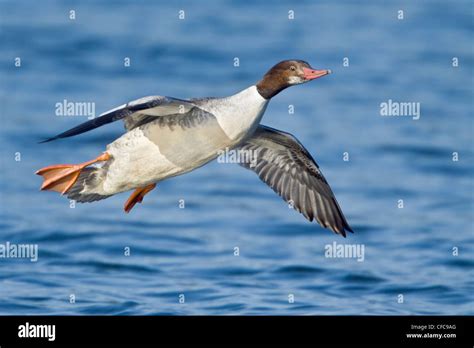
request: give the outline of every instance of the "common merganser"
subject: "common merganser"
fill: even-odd
[[[76,165],[65,164],[49,166],[36,171],[45,179],[40,189],[56,191],[79,203],[97,201],[128,190],[135,190],[125,203],[124,210],[128,213],[136,203],[141,203],[145,195],[155,187],[157,183],[167,178],[183,174],[198,168],[216,158],[223,149],[251,151],[257,161],[243,161],[240,165],[252,170],[279,195],[310,221],[316,220],[320,225],[346,237],[346,230],[352,232],[331,189],[315,161],[299,141],[290,134],[259,124],[270,99],[289,86],[301,84],[329,74],[331,70],[314,70],[307,62],[300,60],[285,60],[272,67],[259,82],[232,96],[220,98],[200,98],[186,100],[162,96],[151,96],[132,101],[102,114],[97,118],[88,121],[43,142],[77,135],[118,120],[124,120],[126,133],[107,146],[106,151],[95,159]],[[100,161],[102,166],[89,166]]]

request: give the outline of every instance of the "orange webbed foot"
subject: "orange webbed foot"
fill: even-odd
[[[77,180],[82,170],[86,167],[94,163],[101,161],[106,161],[110,159],[110,155],[105,152],[103,154],[90,161],[75,165],[71,164],[62,164],[45,167],[37,171],[36,174],[43,176],[44,180],[40,190],[49,190],[59,192],[64,195],[74,184]]]
[[[137,188],[131,195],[125,203],[124,208],[125,213],[129,213],[136,203],[140,203],[142,202],[145,195],[156,187],[156,184],[151,184],[149,185],[141,188]]]

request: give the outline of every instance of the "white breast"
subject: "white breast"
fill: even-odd
[[[259,93],[255,85],[254,85],[232,96],[225,98],[217,99],[202,107],[215,116],[220,126],[229,138],[237,143],[247,135],[252,133],[258,126],[268,104],[268,100],[263,98]]]

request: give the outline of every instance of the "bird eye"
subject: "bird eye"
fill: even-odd
[[[291,66],[290,68],[293,72],[294,70],[295,72],[296,68],[295,66]]]

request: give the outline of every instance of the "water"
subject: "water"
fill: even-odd
[[[471,1],[429,2],[312,2],[267,4],[266,0],[244,5],[234,1],[220,3],[128,1],[105,2],[1,1],[1,150],[0,242],[39,244],[39,260],[0,259],[0,314],[390,314],[474,314],[473,297],[473,104],[473,6]],[[317,68],[331,68],[334,74],[306,85],[290,88],[276,97],[269,105],[262,123],[293,133],[317,159],[355,232],[344,239],[309,222],[292,210],[251,172],[236,165],[212,163],[196,171],[161,183],[129,216],[121,211],[128,192],[97,203],[70,207],[67,200],[49,192],[39,192],[40,178],[33,174],[38,168],[55,163],[81,162],[97,156],[122,130],[122,124],[114,124],[75,138],[41,145],[36,142],[85,121],[84,117],[55,117],[55,104],[64,100],[96,102],[96,114],[136,98],[156,94],[185,97],[230,95],[256,82],[271,65],[285,58],[306,59]],[[421,119],[379,116],[380,104],[389,100],[421,103]],[[325,258],[325,246],[334,242],[365,245],[365,260]],[[178,20],[178,10],[185,9],[186,20]],[[131,67],[123,68],[124,57],[131,57]],[[404,9],[404,20],[397,20],[397,10]],[[14,67],[14,57],[21,57],[21,68]],[[68,19],[70,9],[76,10],[76,20]],[[288,10],[295,10],[295,20],[288,20]],[[349,57],[350,67],[342,67],[343,57]],[[288,104],[295,106],[295,115],[288,114]],[[233,67],[234,57],[240,58],[240,68]],[[452,67],[452,57],[458,57],[459,67]],[[123,256],[125,247],[130,247],[131,256]],[[179,209],[180,200],[185,199],[186,209]],[[343,152],[350,154],[350,161],[343,161]],[[459,161],[453,162],[453,152],[459,153]],[[240,256],[234,256],[234,247],[240,248]],[[68,303],[72,293],[77,303]],[[404,209],[396,207],[403,198]],[[455,246],[460,255],[453,256]]]

